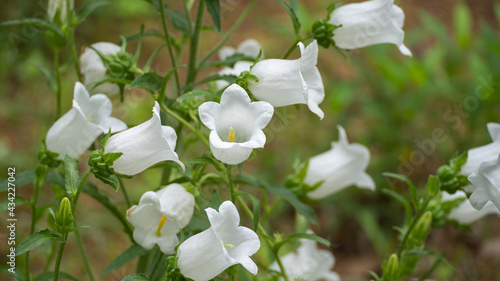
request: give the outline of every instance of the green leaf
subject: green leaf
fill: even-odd
[[[66,188],[70,194],[74,195],[77,191],[79,184],[80,180],[78,168],[78,165],[75,159],[68,155],[65,155],[65,182]]]
[[[60,45],[65,45],[62,43],[66,43],[66,38],[64,34],[60,28],[56,25],[50,22],[41,19],[33,18],[31,19],[27,19],[17,20],[7,21],[0,23],[0,28],[1,26],[22,25],[35,25],[44,28],[53,34],[53,35]]]
[[[103,205],[106,209],[120,221],[124,228],[124,230],[130,237],[132,234],[132,230],[131,230],[129,225],[124,216],[122,211],[119,210],[114,204],[110,202],[109,198],[105,195],[99,193],[98,188],[94,185],[90,183],[86,183],[83,192],[87,194]]]
[[[207,83],[213,81],[220,80],[224,80],[228,82],[230,84],[232,84],[236,82],[237,77],[233,75],[224,75],[214,74],[216,75],[212,75],[198,82],[194,83],[188,85],[181,90],[186,91],[193,89],[195,86]]]
[[[35,281],[50,281],[54,279],[54,272],[46,272],[41,274],[40,274],[35,277]],[[59,277],[62,278],[74,281],[78,281],[78,279],[74,277],[67,273],[63,272],[59,272]]]
[[[120,186],[119,180],[116,176],[112,174],[112,175],[94,174],[95,177],[99,179],[103,182],[109,185],[115,189],[117,192]]]
[[[135,244],[126,250],[111,262],[104,270],[102,274],[102,276],[106,276],[105,275],[118,269],[129,262],[138,257],[140,257],[148,253],[150,251],[146,249],[145,249],[139,245]],[[136,280],[134,279],[129,279],[132,280]],[[136,279],[139,280],[141,279]]]
[[[440,189],[440,185],[439,180],[437,176],[430,175],[428,181],[426,188],[428,194],[432,196],[436,195],[439,191]]]
[[[472,25],[471,15],[468,7],[462,2],[461,2],[455,6],[453,13],[454,24],[455,34],[457,42],[460,47],[465,48],[471,43],[471,36],[473,24]]]
[[[306,239],[315,241],[323,244],[329,247],[331,243],[327,240],[323,238],[313,234],[303,233],[296,233],[277,243],[273,246],[272,251],[276,254],[277,254],[280,248],[285,244],[289,242],[301,239]]]
[[[252,202],[253,210],[253,227],[254,231],[257,231],[258,225],[260,220],[261,206],[260,200],[258,199],[254,196],[248,193],[242,192],[237,192],[236,195],[244,197],[248,199]]]
[[[214,91],[213,91],[209,89],[194,89],[194,90],[182,95],[176,99],[178,100],[176,101],[180,101],[192,98],[199,96],[207,96],[210,100],[217,96]]]
[[[154,72],[150,72],[143,74],[135,79],[130,85],[129,88],[142,88],[151,91],[155,91],[157,92],[161,90],[161,88],[163,77],[160,76]]]
[[[294,29],[294,30],[296,36],[300,36],[300,30],[301,24],[296,14],[296,10],[293,9],[290,5],[286,3],[281,0],[274,0],[283,6],[287,11],[289,14],[291,18]]]
[[[215,27],[217,31],[221,32],[221,28],[220,9],[220,5],[219,0],[208,0],[206,1],[207,9],[213,21]]]
[[[167,46],[167,44],[163,44],[161,45],[155,49],[149,58],[145,65],[143,69],[145,72],[149,72],[150,69],[154,59],[161,49]]]
[[[283,198],[289,202],[294,208],[310,222],[314,224],[319,224],[315,214],[313,209],[309,206],[300,201],[294,193],[282,185],[278,185],[272,186],[264,181],[257,179],[244,175],[236,177],[235,182],[256,186],[264,188],[275,195]]]
[[[29,203],[28,204],[31,202],[27,202],[23,197],[17,196],[14,198],[14,202],[13,202],[8,199],[0,203],[0,211],[2,212],[7,210],[8,208],[8,204],[10,203],[14,203],[16,207],[19,206]]]
[[[40,64],[34,62],[30,62],[28,63],[34,66],[46,77],[48,86],[51,91],[55,93],[57,92],[57,83],[56,78],[53,72],[51,71],[46,67]]]
[[[15,181],[11,183],[16,184],[16,188],[27,185],[28,184],[33,184],[34,182],[35,176],[35,172],[33,171],[23,171],[25,172],[16,173],[15,177]],[[64,186],[64,180],[61,175],[62,174],[51,172],[49,172],[47,177],[46,182],[56,184],[60,184],[58,185]],[[0,179],[0,192],[4,192],[8,190],[8,183],[9,183],[8,179]]]
[[[77,24],[79,24],[84,21],[85,21],[87,17],[91,14],[98,8],[105,5],[108,5],[109,3],[108,1],[100,0],[95,0],[86,5],[85,7],[80,10],[77,16]]]
[[[32,235],[22,242],[21,243],[16,249],[16,256],[18,256],[33,249],[42,245],[51,240],[57,240],[55,241],[65,242],[60,236],[48,229],[45,229],[38,232],[33,233]]]
[[[138,273],[134,273],[136,274],[131,274],[125,277],[122,281],[149,281],[149,280],[144,274]]]
[[[220,172],[224,172],[224,170],[219,167],[214,159],[210,157],[206,156],[201,156],[199,157],[193,158],[187,161],[187,163],[191,165],[196,164],[209,164],[213,166]]]
[[[382,174],[387,177],[394,178],[404,181],[409,186],[412,200],[411,200],[414,205],[414,207],[417,207],[418,197],[417,199],[416,188],[415,186],[409,178],[403,175],[399,174],[385,172],[385,173]]]
[[[166,15],[170,20],[175,28],[181,32],[187,35],[191,35],[191,24],[186,15],[186,14],[176,10],[165,10]]]
[[[7,269],[11,268],[9,267],[0,267],[0,271],[5,273],[9,275],[14,278],[16,278],[13,280],[21,281],[25,281],[24,275],[22,274],[20,269],[17,267],[15,268],[14,273],[13,273]]]

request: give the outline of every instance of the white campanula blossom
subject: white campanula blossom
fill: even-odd
[[[117,152],[123,153],[118,159],[114,161],[112,167],[117,173],[128,175],[134,175],[143,171],[152,165],[162,161],[175,161],[184,169],[183,163],[179,160],[178,156],[174,150],[176,145],[177,135],[172,127],[161,125],[160,112],[159,104],[156,101],[153,110],[153,117],[149,120],[141,124],[112,136],[107,141],[104,148],[106,153]]]
[[[394,0],[372,0],[364,2],[348,4],[337,8],[331,13],[329,23],[342,26],[334,31],[334,40],[337,46],[343,49],[354,49],[376,44],[385,43],[391,43],[398,46],[403,55],[412,56],[411,52],[403,43],[404,37],[404,33],[402,29],[405,17],[403,10],[394,4]]]
[[[127,212],[126,218],[134,227],[133,235],[134,239],[138,244],[147,249],[152,249],[156,243],[164,254],[173,254],[175,248],[179,242],[176,234],[189,223],[193,214],[195,202],[194,196],[188,192],[180,184],[171,184],[156,192],[150,191],[144,193],[140,200],[139,205],[132,206]]]
[[[490,135],[493,141],[492,143],[482,146],[474,148],[469,150],[467,154],[467,160],[465,164],[461,168],[460,174],[468,176],[477,170],[482,162],[488,162],[496,160],[500,152],[500,124],[496,123],[488,123],[487,126]]]
[[[229,46],[225,46],[219,50],[218,54],[221,60],[224,60],[231,56],[235,54],[242,54],[249,57],[256,58],[261,50],[262,49],[260,45],[256,40],[252,39],[247,39],[239,45],[237,49]],[[220,75],[227,75],[238,76],[245,71],[249,71],[254,62],[241,60],[236,62],[233,67],[225,67],[217,73]],[[216,80],[217,89],[222,89],[228,86],[230,84],[224,80]],[[260,57],[263,58],[263,56]]]
[[[59,154],[57,159],[63,160],[66,154],[74,158],[78,157],[85,152],[100,134],[107,133],[110,128],[112,132],[117,132],[127,128],[125,123],[113,117],[110,117],[112,110],[112,103],[106,95],[98,94],[90,96],[84,85],[77,81],[74,90],[73,108],[56,121],[49,130],[46,137],[46,144],[48,150]]]
[[[368,150],[365,146],[356,143],[352,144],[348,142],[345,130],[340,126],[338,126],[339,134],[339,140],[332,143],[332,148],[326,152],[313,157],[309,161],[307,171],[304,182],[312,186],[320,182],[322,182],[318,188],[308,193],[309,198],[320,199],[332,194],[352,185],[373,190],[375,189],[375,184],[372,178],[365,171],[370,159],[370,154]]]
[[[297,250],[282,257],[281,258],[284,268],[290,280],[319,281],[319,280],[336,281],[340,281],[340,276],[335,272],[331,271],[335,263],[335,259],[332,253],[326,250],[318,249],[316,242],[308,239],[300,239],[301,245]],[[280,272],[280,268],[277,262],[274,262],[270,267],[270,269]],[[314,234],[310,229],[308,234]],[[282,277],[278,280],[284,280]]]
[[[451,201],[460,198],[464,198],[465,200],[448,214],[448,218],[456,221],[462,224],[471,224],[480,219],[490,214],[500,214],[500,212],[495,206],[492,202],[488,202],[482,209],[476,210],[471,204],[465,192],[461,191],[458,191],[454,194],[450,194],[444,191],[442,193],[442,202]]]
[[[240,221],[240,217],[236,207],[231,201],[225,201],[220,205],[218,213],[213,207],[205,209],[211,226],[210,228],[189,238],[180,245],[177,250],[178,264],[180,271],[183,275],[196,281],[206,281],[215,277],[229,267],[236,264],[240,264],[251,273],[255,275],[259,269],[250,257],[257,252],[260,247],[260,242],[256,233],[247,227],[239,226]]]
[[[95,50],[87,46],[80,57],[80,70],[86,85],[90,89],[91,93],[103,93],[112,96],[120,93],[120,87],[116,84],[107,82],[99,85],[94,88],[95,84],[103,79],[106,75],[107,69],[102,60]],[[104,55],[116,55],[121,49],[121,47],[115,44],[107,42],[100,42],[90,45]]]
[[[477,171],[471,174],[468,179],[475,187],[475,189],[471,195],[469,199],[473,207],[479,210],[486,208],[487,201],[491,201],[495,205],[498,210],[500,210],[500,155],[497,155],[497,159],[493,161],[481,163]]]
[[[251,102],[250,98],[244,89],[237,84],[233,84],[224,91],[221,97],[220,104],[215,102],[205,102],[199,106],[199,113],[202,123],[211,130],[209,138],[210,146],[212,152],[215,158],[227,164],[235,165],[245,161],[250,155],[254,148],[262,148],[266,142],[266,137],[262,130],[267,125],[271,119],[274,111],[273,106],[266,102]]]
[[[316,66],[318,54],[318,45],[316,39],[305,48],[302,42],[298,43],[301,54],[301,58],[295,60],[273,59],[268,59],[260,61],[251,69],[250,73],[258,78],[258,82],[248,81],[248,88],[257,99],[268,102],[274,106],[278,107],[296,104],[307,104],[310,110],[321,118],[325,117],[323,111],[319,108],[319,104],[323,101],[325,94],[321,76]]]

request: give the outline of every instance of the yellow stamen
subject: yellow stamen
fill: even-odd
[[[92,118],[90,118],[86,121],[90,122],[94,119]]]
[[[234,248],[234,245],[232,244],[225,244],[223,240],[221,240],[222,243],[224,247],[227,247]]]
[[[230,126],[230,131],[228,136],[229,142],[234,142],[235,138],[235,132],[233,128],[231,127]]]
[[[163,215],[158,225],[158,228],[156,232],[155,233],[157,236],[161,236],[161,232],[160,231],[164,224],[167,218],[165,215]]]

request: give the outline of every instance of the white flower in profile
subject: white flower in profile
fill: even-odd
[[[320,199],[332,194],[352,185],[373,190],[375,189],[375,184],[372,178],[365,171],[370,159],[370,153],[366,147],[358,143],[349,144],[347,138],[345,130],[340,126],[338,126],[339,134],[339,140],[336,142],[332,142],[332,149],[326,152],[313,157],[309,161],[307,171],[304,182],[312,186],[322,181],[319,187],[314,190],[309,192],[308,196],[313,199]]]
[[[500,124],[496,123],[488,123],[487,126],[490,135],[493,141],[492,143],[482,146],[471,149],[468,152],[467,161],[461,168],[460,174],[467,176],[471,175],[474,172],[476,172],[482,162],[488,162],[496,160],[500,152]]]
[[[285,106],[295,104],[307,104],[310,110],[321,118],[325,115],[318,105],[323,101],[325,94],[321,76],[316,66],[318,53],[318,45],[316,39],[305,48],[302,42],[298,43],[301,53],[301,58],[295,60],[273,59],[267,59],[259,62],[251,69],[250,73],[258,78],[258,82],[248,81],[248,88],[257,99],[266,101],[276,107]]]
[[[116,84],[107,82],[99,85],[94,88],[95,84],[103,79],[106,75],[107,69],[102,60],[95,50],[87,46],[80,57],[80,70],[86,85],[90,89],[91,93],[103,93],[112,96],[120,93],[120,87]],[[116,55],[121,49],[121,47],[115,44],[107,42],[100,42],[90,45],[104,55]]]
[[[448,215],[448,218],[456,221],[462,224],[471,224],[487,215],[492,214],[500,214],[500,212],[495,206],[492,202],[488,202],[482,209],[476,210],[471,204],[465,192],[461,191],[458,191],[454,194],[450,194],[444,191],[442,193],[442,202],[451,201],[459,198],[463,198],[465,199],[460,205],[453,209],[451,211]]]
[[[404,37],[404,33],[402,29],[405,17],[403,10],[394,4],[394,0],[372,0],[364,2],[348,4],[337,8],[331,13],[329,23],[335,25],[343,25],[335,30],[333,38],[337,46],[343,49],[354,49],[376,44],[385,43],[391,43],[398,46],[403,55],[412,56],[411,52],[403,43]]]
[[[220,104],[215,102],[206,102],[199,106],[199,112],[200,118],[204,125],[208,127],[211,131],[209,138],[210,146],[212,152],[215,158],[227,164],[235,165],[245,161],[250,155],[254,148],[262,148],[266,142],[266,137],[262,130],[267,125],[271,119],[274,111],[273,107],[267,102],[252,102],[244,89],[237,84],[233,84],[224,91],[221,97]]]
[[[261,51],[262,49],[261,45],[254,39],[247,39],[240,44],[237,49],[234,48],[230,46],[225,46],[220,49],[218,53],[219,59],[224,60],[231,56],[235,54],[242,54],[246,56],[256,58]]]
[[[297,250],[282,257],[281,258],[284,268],[290,280],[319,281],[319,280],[340,281],[340,276],[335,272],[331,271],[335,263],[335,259],[332,253],[326,250],[318,249],[316,242],[308,239],[300,239],[301,245]],[[279,264],[275,261],[270,267],[270,269],[280,272]],[[310,229],[306,233],[314,234]],[[284,280],[282,277],[278,280]]]
[[[156,101],[153,110],[153,117],[149,120],[141,124],[112,136],[107,141],[104,148],[105,153],[118,152],[124,153],[118,159],[114,161],[112,167],[116,172],[127,175],[134,175],[143,171],[152,165],[162,161],[174,161],[180,165],[183,170],[184,164],[179,160],[178,156],[174,151],[176,144],[177,137],[174,129],[168,126],[161,126],[160,109],[159,105]]]
[[[173,254],[175,248],[179,242],[176,234],[189,223],[193,214],[195,202],[194,196],[188,192],[180,184],[171,184],[156,192],[150,191],[144,193],[140,200],[139,205],[135,205],[128,209],[126,216],[127,220],[134,226],[133,236],[135,241],[140,245],[146,249],[152,249],[156,243],[164,254]]]
[[[85,152],[100,134],[107,133],[111,128],[111,132],[117,132],[127,128],[125,123],[113,117],[110,117],[112,110],[112,104],[108,97],[102,94],[90,96],[83,84],[76,82],[74,90],[73,108],[56,121],[49,130],[46,137],[46,144],[48,150],[59,154],[57,159],[63,160],[66,154],[74,158],[78,157]]]
[[[260,247],[260,242],[256,233],[247,227],[239,226],[240,221],[240,217],[235,205],[229,201],[225,201],[220,205],[218,213],[215,209],[209,208],[205,209],[210,223],[211,227],[206,230],[191,237],[185,241],[179,246],[177,251],[178,259],[178,267],[183,275],[196,281],[204,281],[209,280],[215,277],[227,268],[236,264],[240,264],[251,273],[255,275],[259,269],[250,257],[257,252]]]
[[[478,210],[485,208],[488,201],[490,201],[495,205],[498,210],[500,210],[500,155],[497,155],[497,159],[493,161],[481,163],[477,171],[471,174],[468,179],[475,187],[475,189],[471,195],[469,199],[472,206]]]

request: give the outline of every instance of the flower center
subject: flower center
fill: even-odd
[[[161,232],[160,231],[164,224],[167,218],[165,215],[163,215],[159,222],[157,231],[155,233],[157,236],[161,236]]]
[[[224,247],[234,248],[234,245],[232,244],[225,244],[223,240],[221,240],[222,243]]]
[[[232,127],[231,125],[230,130],[228,137],[228,141],[230,142],[234,142],[235,138],[235,132],[233,128]]]

